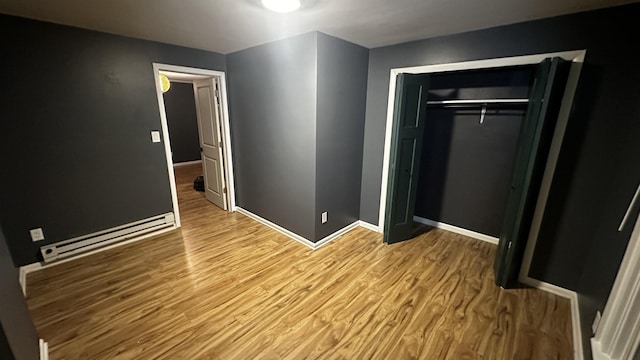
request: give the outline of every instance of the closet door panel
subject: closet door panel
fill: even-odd
[[[392,133],[391,149],[385,221],[384,241],[388,244],[411,239],[413,231],[413,216],[414,212],[422,146],[423,141],[427,96],[427,92],[430,75],[400,74],[397,80],[396,100],[394,108],[394,117]]]
[[[517,281],[536,203],[552,137],[565,86],[569,68],[569,63],[559,58],[545,60],[538,66],[526,116],[519,137],[514,171],[494,267],[496,284],[505,288],[514,286]]]

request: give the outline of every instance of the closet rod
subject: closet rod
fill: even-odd
[[[502,104],[527,104],[530,100],[525,98],[526,99],[485,99],[463,100],[447,100],[427,101],[427,105],[442,105],[446,106],[448,105],[452,106],[475,105],[479,105]]]

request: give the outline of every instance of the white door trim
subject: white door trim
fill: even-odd
[[[632,359],[640,344],[640,216],[637,220],[615,281],[611,291],[601,320],[595,335],[591,340],[593,356],[595,360],[604,359]]]
[[[168,71],[215,77],[219,77],[222,107],[221,122],[223,142],[224,162],[226,185],[229,204],[229,211],[236,211],[236,205],[232,152],[229,114],[226,81],[225,73],[220,71],[157,63],[153,63],[153,70],[161,121],[167,164],[167,169],[169,176],[171,190],[173,209],[177,227],[181,227],[181,221],[178,204],[175,177],[173,169],[173,161],[171,157],[171,151],[169,136],[167,118],[159,80],[159,71],[163,70]]]

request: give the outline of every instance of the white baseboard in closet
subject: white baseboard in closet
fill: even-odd
[[[470,230],[458,227],[444,223],[416,216],[412,219],[416,222],[436,228],[445,230],[463,235],[483,241],[496,245],[498,244],[499,240],[498,238],[487,235]]]

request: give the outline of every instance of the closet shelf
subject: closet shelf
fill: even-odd
[[[530,100],[525,98],[523,99],[484,99],[462,100],[447,100],[427,101],[427,105],[452,106],[476,106],[480,105],[482,106],[504,104],[527,104]]]

